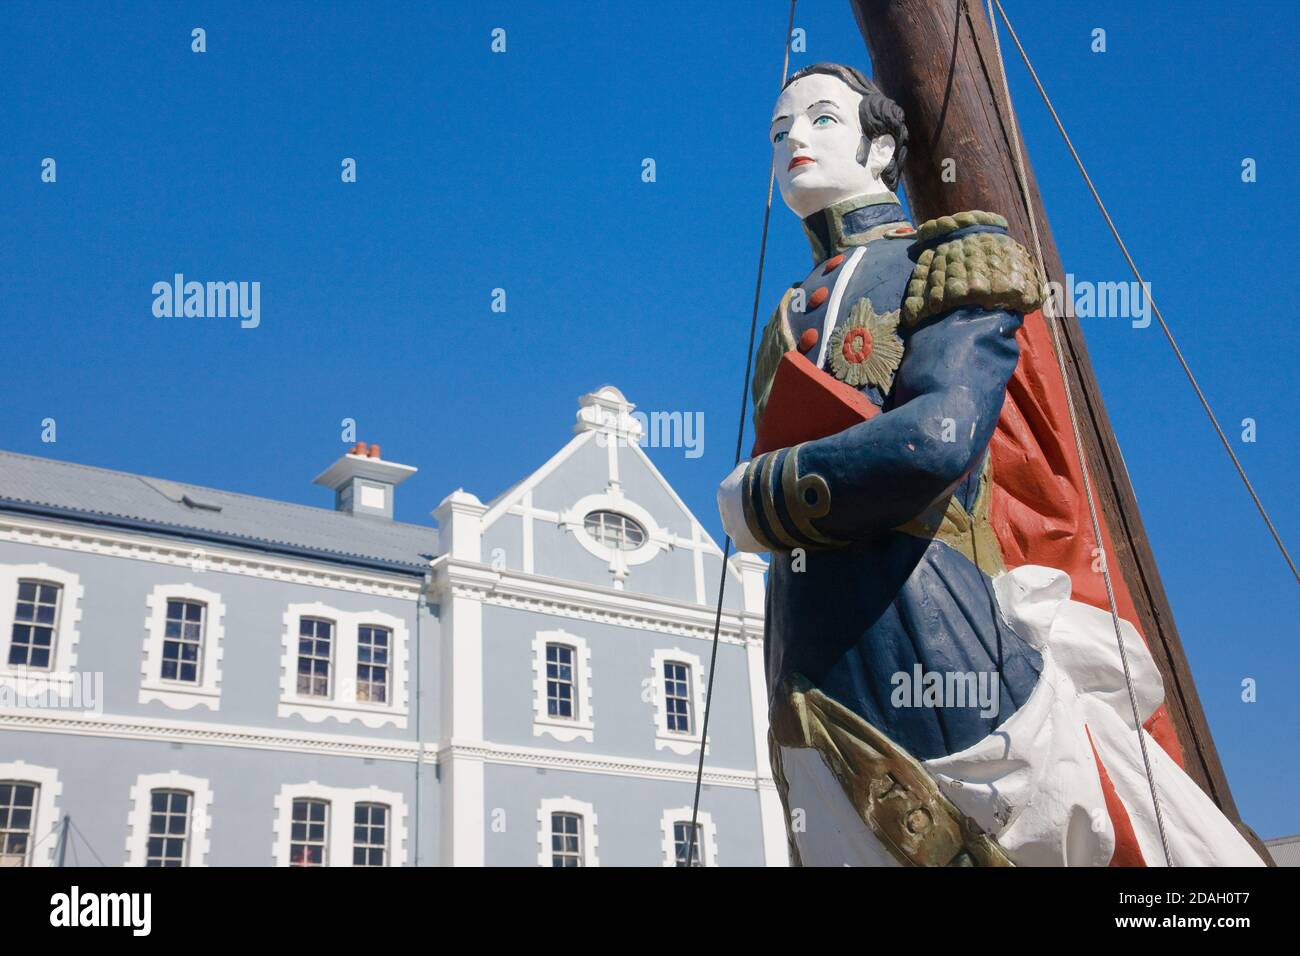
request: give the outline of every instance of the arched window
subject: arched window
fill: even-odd
[[[647,536],[644,527],[633,518],[617,512],[601,510],[588,513],[584,520],[584,528],[589,535],[600,543],[617,550],[631,551],[641,547],[645,543]]]

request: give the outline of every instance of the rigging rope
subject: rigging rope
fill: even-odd
[[[694,862],[696,849],[698,813],[713,694],[719,637],[729,558],[732,541],[729,535],[725,539],[713,632],[698,763],[696,771],[690,828],[688,838],[685,865],[690,868]],[[740,464],[748,408],[752,359],[761,294],[776,168],[774,152],[768,180],[752,313],[745,361],[744,382],[741,394],[740,411],[733,467]],[[790,0],[788,20],[785,34],[781,86],[783,88],[788,74],[793,21],[797,0]]]
[[[1042,310],[1051,334],[1064,390],[1067,408],[1096,544],[1102,559],[1100,567],[1106,590],[1129,699],[1166,865],[1173,866],[1158,790],[1154,777],[1121,627],[1121,622],[1109,567],[1105,552],[1100,521],[1068,373],[1060,333],[1060,323],[1050,296],[1045,296]],[[996,0],[987,0],[990,26],[998,61],[1007,113],[1006,127],[1011,137],[1017,175],[1031,231],[1038,268],[1044,282],[1047,276],[1037,220],[1028,185],[1023,148],[1013,107],[998,32],[993,14],[993,4],[1002,5]],[[995,99],[995,105],[1000,114],[1002,107]]]
[[[37,851],[44,842],[52,836],[56,836],[56,844],[60,823],[31,845],[28,851],[29,858],[35,859]]]
[[[93,846],[73,821],[69,817],[69,824],[73,832],[82,840],[101,867],[105,867],[106,865],[96,852]],[[75,841],[73,844],[75,856]]]
[[[1300,584],[1300,573],[1283,542],[1278,531],[1249,479],[1238,457],[1233,450],[1207,399],[1150,292],[1089,175],[1064,126],[999,0],[993,0],[1034,83],[1081,174],[1112,235],[1143,292],[1144,296],[1170,345],[1181,368],[1195,392],[1205,412],[1293,575]],[[998,35],[990,4],[989,19],[996,46]],[[999,45],[999,63],[1001,54]],[[1005,68],[1003,76],[1005,86]]]

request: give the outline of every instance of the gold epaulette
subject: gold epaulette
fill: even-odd
[[[964,307],[974,307],[1030,313],[1042,304],[1042,283],[1037,267],[1027,250],[1003,231],[980,231],[944,241],[920,254],[908,284],[902,309],[904,322],[910,326],[928,317]],[[959,230],[974,226],[990,226],[1005,231],[1007,223],[1002,216],[979,211],[969,211],[928,221],[917,230],[917,242],[928,243]]]
[[[755,430],[759,427],[767,402],[777,368],[783,355],[796,346],[788,317],[789,304],[794,292],[792,287],[786,291],[762,333],[760,344],[755,359],[755,365],[751,388],[753,403],[753,419]]]

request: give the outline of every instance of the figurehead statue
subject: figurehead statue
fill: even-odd
[[[770,553],[765,630],[772,769],[787,812],[792,859],[809,865],[1099,865],[1163,861],[1139,744],[1110,613],[1071,598],[1071,577],[1062,569],[1027,563],[1009,569],[1003,554],[1017,536],[1053,533],[1051,528],[990,515],[991,488],[1014,500],[1016,471],[999,486],[990,447],[1019,358],[1018,331],[1039,307],[1042,283],[1032,259],[995,212],[959,211],[913,228],[894,193],[906,155],[907,133],[902,109],[853,67],[822,63],[795,72],[777,99],[768,130],[781,197],[802,222],[814,269],[786,291],[766,327],[754,362],[754,452],[721,485],[717,499],[726,529],[739,550]],[[1172,850],[1180,865],[1261,862],[1214,805],[1153,739],[1150,746]],[[1160,709],[1164,695],[1156,665],[1132,623],[1122,622],[1124,644],[1144,722]]]

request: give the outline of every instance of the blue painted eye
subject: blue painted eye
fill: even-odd
[[[773,143],[780,143],[787,137],[788,133],[783,131],[776,133],[773,138]]]
[[[834,118],[827,115],[823,115],[816,118],[813,123],[814,126],[825,126],[835,122]]]

